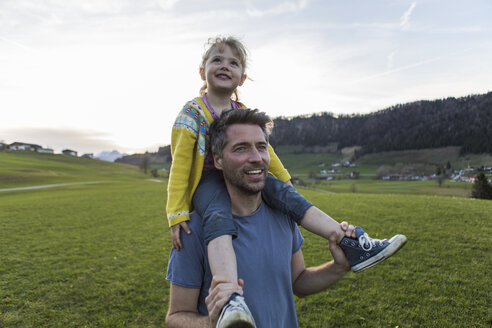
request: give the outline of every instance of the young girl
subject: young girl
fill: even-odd
[[[246,79],[247,52],[244,46],[236,39],[231,37],[219,38],[209,39],[209,47],[203,56],[199,71],[204,84],[200,91],[201,96],[187,102],[176,118],[172,131],[171,143],[172,163],[169,177],[167,205],[166,209],[172,237],[173,247],[179,250],[183,247],[179,235],[181,227],[188,234],[190,231],[186,222],[193,207],[203,219],[204,232],[211,272],[215,281],[227,281],[237,285],[238,294],[242,294],[242,290],[238,283],[236,260],[231,240],[236,236],[236,228],[232,217],[229,198],[220,172],[215,169],[212,155],[209,151],[208,129],[211,123],[226,109],[245,107],[242,103],[238,102],[237,87],[242,85]],[[345,252],[354,272],[358,272],[376,264],[395,253],[407,241],[404,235],[398,235],[389,240],[380,240],[372,239],[358,226],[352,238],[343,237],[345,233],[337,222],[314,206],[297,193],[290,183],[291,178],[270,145],[270,174],[262,194],[265,200],[271,207],[279,209],[308,230],[327,239],[335,235],[340,246]],[[223,311],[237,311],[239,301],[239,310],[250,315],[243,300],[231,299],[232,306],[226,305]]]

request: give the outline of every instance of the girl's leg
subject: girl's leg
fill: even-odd
[[[237,266],[235,253],[232,244],[232,239],[236,237],[237,231],[232,214],[230,200],[220,171],[212,171],[204,174],[194,194],[193,199],[194,208],[201,217],[203,221],[203,226],[204,236],[207,247],[209,263],[213,279],[219,281],[229,281],[236,285],[238,280],[237,273]],[[242,294],[239,285],[237,290]]]
[[[399,234],[394,236],[390,239],[379,240],[370,238],[361,227],[355,227],[356,237],[352,236],[345,238],[345,233],[341,228],[339,223],[304,199],[301,195],[297,193],[293,187],[269,175],[264,190],[263,197],[268,204],[272,207],[280,210],[308,230],[329,240],[336,240],[344,252],[348,259],[353,272],[359,272],[367,269],[390,257],[405,245],[407,238],[403,235]],[[352,227],[348,230],[353,230]]]
[[[309,231],[328,239],[335,234],[337,242],[340,242],[344,235],[339,223],[323,212],[314,206],[301,195],[290,185],[282,181],[277,179],[271,175],[268,175],[264,190],[262,194],[265,201],[272,207],[278,209]]]
[[[342,240],[345,235],[345,233],[341,228],[339,223],[328,215],[320,210],[316,207],[312,205],[305,213],[304,217],[301,222],[302,226],[309,231],[314,233],[327,239],[329,239],[332,237],[336,239],[338,244]]]

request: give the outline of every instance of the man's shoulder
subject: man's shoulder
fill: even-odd
[[[292,220],[290,218],[287,214],[283,213],[280,209],[275,208],[269,205],[265,202],[263,201],[261,206],[259,209],[263,211],[259,213],[261,214],[259,215],[267,216],[275,220],[275,221],[280,220],[279,222],[281,222],[285,224],[290,226],[291,228],[295,228],[296,226],[295,222]]]
[[[278,209],[274,208],[263,202],[262,206],[260,207],[261,213],[258,214],[268,218],[267,220],[264,220],[268,226],[269,229],[272,229],[278,233],[285,238],[293,241],[293,253],[297,252],[302,246],[304,239],[296,223],[289,216]],[[285,233],[280,233],[282,231]]]

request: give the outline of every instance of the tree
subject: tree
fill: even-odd
[[[488,182],[487,178],[483,172],[480,172],[476,177],[473,185],[472,194],[473,199],[474,198],[485,199],[492,199],[492,187]]]
[[[139,168],[144,171],[145,174],[147,174],[147,170],[149,169],[150,163],[149,157],[147,153],[141,157],[139,165]]]

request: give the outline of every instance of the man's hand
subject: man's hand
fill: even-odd
[[[229,281],[218,281],[213,279],[209,290],[209,294],[205,300],[206,303],[210,321],[210,327],[216,327],[218,319],[220,315],[222,309],[233,293],[236,292],[243,296],[243,290],[244,282],[242,279],[238,279],[238,284],[234,284]]]
[[[334,236],[330,239],[329,248],[331,253],[334,260],[334,264],[338,266],[342,271],[350,271],[350,265],[346,256],[342,249],[341,249],[337,243],[336,236]],[[341,229],[345,232],[345,236],[351,238],[356,238],[355,227],[352,225],[350,225],[345,221],[340,224]]]
[[[186,222],[182,222],[180,223],[175,225],[171,227],[171,232],[172,242],[173,248],[174,248],[179,251],[182,247],[183,248],[182,244],[180,240],[180,230],[182,227],[185,232],[185,233],[190,234],[191,232]]]

